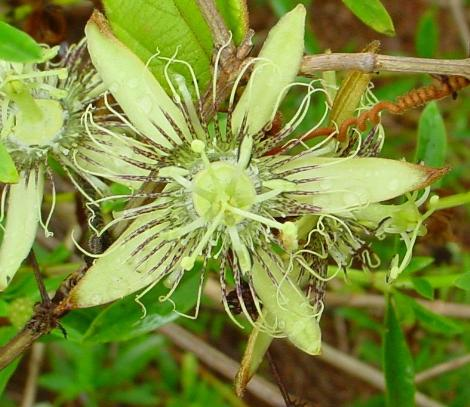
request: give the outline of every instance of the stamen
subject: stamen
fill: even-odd
[[[236,227],[234,226],[227,228],[231,240],[232,248],[235,252],[237,256],[240,267],[243,274],[250,272],[252,266],[251,262],[251,258],[249,252],[247,248],[241,241]]]
[[[66,68],[61,68],[57,69],[53,69],[44,71],[37,71],[21,74],[10,75],[6,77],[2,85],[4,85],[10,81],[26,79],[36,79],[48,77],[52,76],[56,76],[60,79],[66,79],[68,75],[68,72]]]
[[[191,144],[191,148],[195,153],[200,154],[206,169],[210,170],[211,166],[210,167],[210,162],[205,152],[205,144],[203,141],[199,140],[194,140]]]
[[[192,222],[180,228],[172,229],[161,234],[162,238],[166,240],[174,240],[184,236],[204,226],[206,223],[204,219],[199,217]]]
[[[253,147],[253,137],[248,135],[243,138],[243,139],[240,146],[239,151],[238,163],[237,164],[240,168],[244,169],[247,168],[251,160]]]
[[[198,114],[194,105],[192,101],[191,95],[187,87],[183,76],[179,75],[175,75],[176,83],[177,81],[179,91],[183,97],[184,104],[187,110],[189,117],[190,123],[197,135],[201,139],[206,139],[206,133],[203,128],[199,119]],[[198,91],[197,89],[198,97],[200,97]]]
[[[269,227],[281,230],[283,229],[283,224],[276,221],[275,220],[266,218],[260,215],[255,214],[232,206],[228,204],[226,204],[226,209],[227,209],[233,213],[240,216],[244,218],[250,219],[261,223]]]
[[[263,182],[263,186],[272,189],[270,191],[260,194],[255,197],[254,203],[260,203],[265,201],[270,200],[283,193],[288,192],[292,192],[296,190],[296,183],[280,179],[273,179],[275,180],[270,180]]]
[[[224,214],[224,208],[222,205],[222,208],[210,225],[206,232],[200,240],[196,248],[191,256],[184,257],[181,261],[181,266],[183,270],[191,270],[194,266],[195,260],[201,253],[203,249],[207,244],[214,233],[220,224],[223,218]]]
[[[191,190],[192,188],[192,183],[183,176],[190,174],[188,171],[180,167],[172,166],[168,166],[170,167],[165,167],[160,169],[158,175],[163,178],[170,178],[174,180],[179,184],[186,188],[186,189]]]

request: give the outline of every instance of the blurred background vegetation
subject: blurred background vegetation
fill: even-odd
[[[62,320],[68,339],[58,330],[41,341],[22,360],[0,373],[0,406],[205,406],[255,406],[282,405],[274,384],[277,380],[266,361],[258,373],[268,381],[258,380],[243,402],[235,396],[228,376],[233,375],[233,362],[240,361],[247,335],[230,322],[217,300],[217,291],[208,284],[198,319],[179,318],[170,305],[157,303],[158,291],[145,296],[149,317],[140,321],[141,310],[131,299],[103,308],[73,312]],[[413,359],[409,363],[416,373],[417,389],[443,404],[426,405],[470,406],[470,260],[469,206],[437,212],[427,223],[428,234],[419,240],[412,263],[394,287],[397,314]],[[376,273],[351,272],[346,278],[340,277],[329,283],[322,323],[323,337],[330,350],[320,357],[309,357],[278,339],[272,346],[271,355],[279,369],[280,378],[287,390],[308,406],[384,406],[385,394],[373,380],[383,380],[374,370],[365,381],[357,373],[365,364],[375,369],[383,370],[386,301],[382,270]],[[306,52],[358,52],[373,40],[380,40],[385,54],[442,58],[463,58],[467,56],[470,39],[464,23],[470,19],[470,3],[450,0],[382,0],[395,25],[396,36],[381,35],[364,24],[339,0],[303,0],[309,11]],[[454,100],[447,100],[398,116],[383,115],[386,137],[383,156],[415,161],[417,140],[427,136],[447,141],[438,153],[452,170],[434,192],[444,196],[467,191],[470,185],[470,95],[467,89]],[[0,0],[0,18],[24,29],[39,41],[54,44],[76,41],[82,37],[84,24],[98,1],[72,0]],[[72,187],[64,181],[59,190],[54,239],[39,239],[35,249],[46,276],[47,288],[53,291],[66,275],[77,268],[79,260],[70,237],[72,229],[79,227],[80,219]],[[0,299],[0,339],[3,343],[27,321],[38,295],[32,274],[25,269]],[[255,44],[260,44],[277,18],[297,4],[298,0],[249,0],[250,26],[256,31]],[[429,76],[381,73],[374,76],[375,93],[379,100],[393,99],[413,88],[432,82]],[[200,277],[195,273],[188,276],[174,298],[178,311],[193,313],[193,295]],[[375,246],[385,266],[399,248],[395,241],[383,241]],[[427,369],[454,360],[461,361],[448,372],[434,374]],[[306,128],[319,118],[323,110],[323,102],[319,100],[312,108]],[[297,108],[298,100],[295,94],[290,96],[285,107],[287,113]],[[102,208],[107,215],[120,203]],[[348,355],[349,359],[341,360],[340,355]]]

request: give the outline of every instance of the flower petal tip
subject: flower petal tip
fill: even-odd
[[[451,171],[451,167],[446,166],[448,167],[437,168],[425,167],[426,175],[426,177],[422,184],[416,189],[421,189],[426,187],[430,185],[436,181],[444,176]]]
[[[291,12],[299,13],[299,14],[301,13],[305,15],[306,13],[306,9],[304,5],[300,3],[298,5],[291,10]]]
[[[92,14],[87,23],[85,30],[86,31],[89,26],[95,26],[102,33],[106,35],[114,37],[110,27],[106,18],[100,11],[96,10],[94,10]]]

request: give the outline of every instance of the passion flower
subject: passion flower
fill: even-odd
[[[303,54],[305,8],[300,5],[283,17],[270,32],[258,57],[252,61],[252,74],[237,104],[235,98],[239,80],[235,82],[226,115],[217,115],[209,124],[202,118],[200,99],[194,104],[183,76],[166,77],[174,98],[169,97],[141,60],[113,36],[103,16],[95,12],[86,29],[89,49],[93,62],[108,88],[125,113],[142,144],[135,152],[135,164],[151,170],[147,180],[161,186],[152,193],[139,193],[134,197],[147,199],[145,204],[119,212],[106,229],[121,221],[131,221],[130,225],[107,251],[99,257],[71,293],[66,307],[75,308],[94,306],[115,300],[145,288],[143,294],[163,279],[170,288],[167,299],[185,275],[199,262],[215,259],[220,261],[220,281],[227,310],[227,271],[232,273],[241,307],[252,323],[269,334],[287,336],[296,346],[312,354],[319,352],[320,334],[318,319],[321,310],[311,303],[301,287],[302,274],[310,271],[311,262],[299,253],[298,228],[294,220],[303,215],[345,216],[374,203],[387,200],[427,185],[441,173],[423,166],[379,158],[361,158],[355,153],[339,158],[332,148],[307,148],[295,155],[267,155],[271,150],[292,135],[308,109],[311,96],[321,90],[305,83],[306,94],[297,113],[285,126],[273,134],[272,123],[285,93],[293,86]],[[247,289],[259,318],[255,321],[244,298]],[[167,64],[177,64],[186,63],[170,57]],[[126,179],[141,180],[129,174]]]
[[[85,41],[68,49],[64,56],[58,57],[58,48],[45,49],[43,62],[37,64],[0,61],[0,103],[1,107],[0,122],[2,148],[9,153],[19,174],[19,182],[12,184],[6,184],[3,188],[1,210],[1,220],[6,215],[3,238],[0,250],[0,290],[5,289],[28,254],[34,241],[38,225],[42,226],[47,237],[51,235],[48,229],[55,203],[54,180],[47,161],[52,158],[59,162],[77,188],[90,199],[82,186],[84,182],[99,192],[106,186],[89,171],[95,168],[94,163],[106,164],[108,155],[105,148],[98,148],[94,140],[97,136],[108,149],[114,142],[105,131],[108,126],[120,126],[104,107],[96,119],[100,126],[91,133],[82,120],[82,116],[87,113],[87,106],[98,99],[105,89],[89,58]],[[45,220],[40,216],[46,176],[52,184],[52,207]],[[125,161],[113,159],[114,166],[118,164],[125,168]]]

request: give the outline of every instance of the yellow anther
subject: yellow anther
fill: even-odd
[[[191,144],[191,149],[196,153],[201,154],[204,152],[205,148],[205,144],[203,141],[199,140],[193,140]]]

